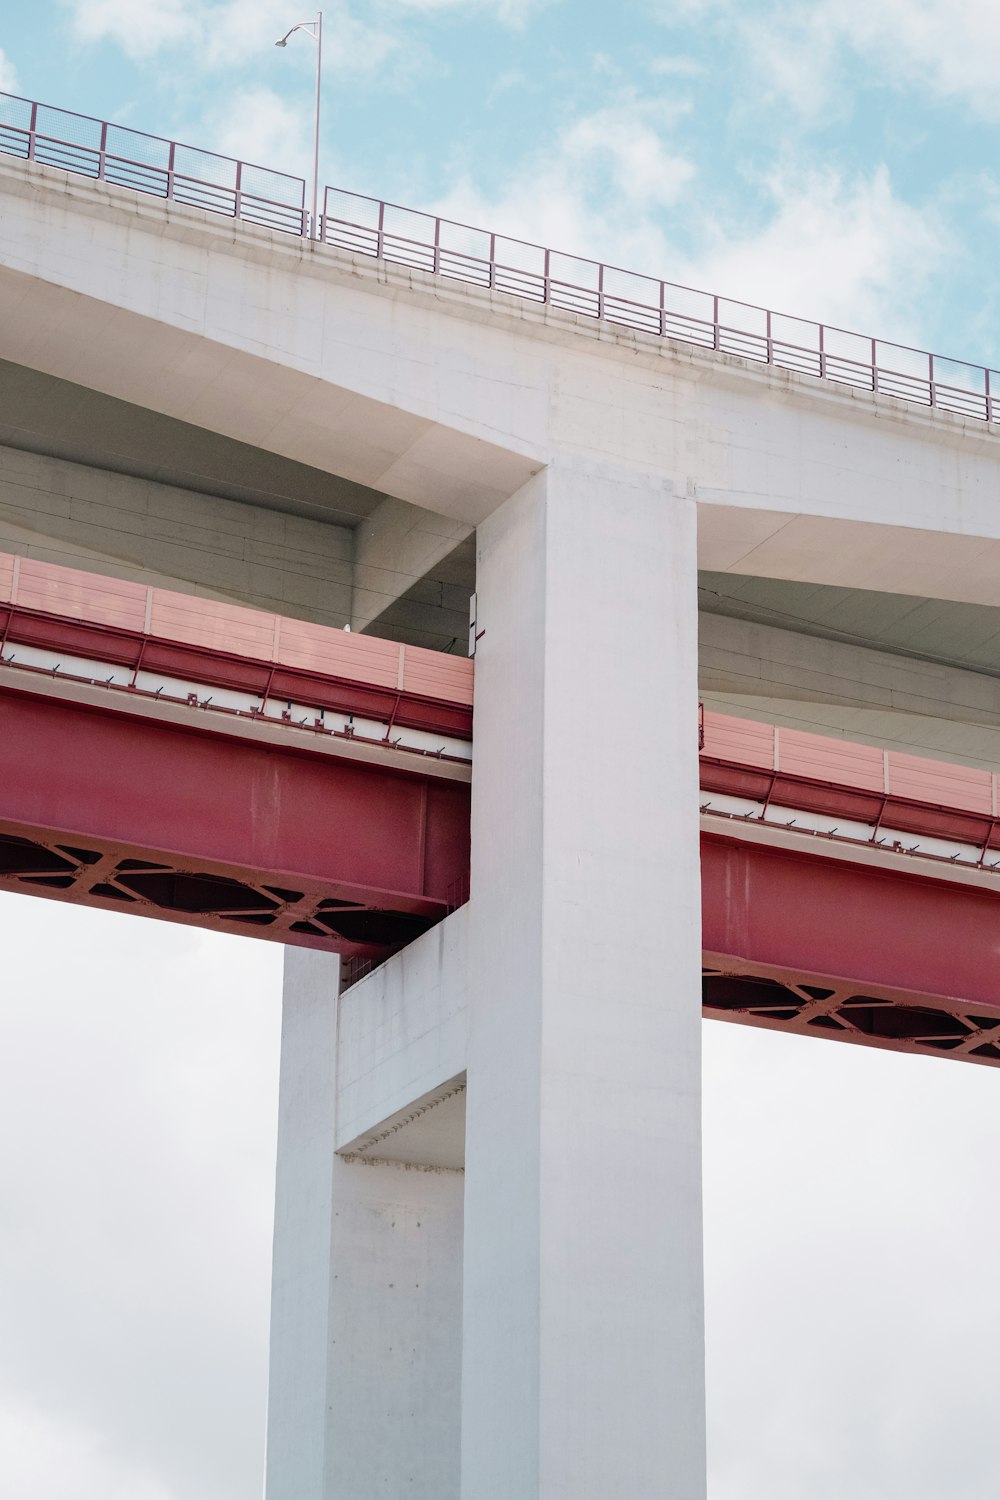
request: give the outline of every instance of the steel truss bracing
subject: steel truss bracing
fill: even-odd
[[[1000,1066],[1000,1010],[991,1014],[955,1001],[929,1002],[927,998],[883,989],[874,993],[860,992],[857,982],[835,981],[825,976],[791,975],[780,970],[750,971],[745,961],[712,956],[715,966],[703,969],[703,1010],[706,1018],[730,1021],[805,1035],[816,1035],[888,1050],[947,1054],[970,1061]]]
[[[357,956],[359,962],[374,949],[379,954],[412,941],[450,909],[449,903],[428,902],[424,911],[366,905],[364,901],[330,897],[327,882],[299,880],[300,890],[264,883],[262,872],[219,873],[220,866],[162,854],[159,860],[138,857],[126,846],[90,850],[49,836],[46,840],[0,831],[0,887],[113,909],[128,909],[144,915],[262,936],[287,943],[324,948]]]

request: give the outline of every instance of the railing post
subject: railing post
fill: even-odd
[[[547,305],[551,299],[551,252],[549,248],[545,248],[543,255],[543,303]]]
[[[820,378],[826,378],[827,372],[827,358],[825,348],[825,326],[821,322],[818,326],[819,342],[819,374]]]
[[[666,336],[665,299],[665,282],[661,279],[659,283],[659,333],[661,338]]]
[[[102,122],[99,151],[98,174],[98,180],[104,180],[106,175],[105,170],[106,161],[107,139],[108,126],[107,122]]]
[[[928,364],[929,404],[932,408],[937,406],[935,373],[935,358],[932,352],[928,356]]]
[[[769,365],[773,364],[772,314],[769,308],[766,312],[766,342],[767,362]]]
[[[985,384],[986,412],[987,422],[993,419],[990,370],[987,366],[985,370]]]
[[[604,303],[605,299],[604,286],[604,277],[605,267],[603,262],[598,265],[598,310],[597,315],[599,319],[604,319]]]
[[[167,175],[167,191],[166,196],[168,200],[172,200],[174,196],[175,157],[176,143],[172,141],[169,144]]]
[[[713,297],[713,348],[719,351],[721,342],[720,337],[719,297],[716,293]]]
[[[27,160],[35,160],[36,148],[37,116],[38,108],[37,102],[33,102],[31,106],[31,111],[29,123],[28,155]]]
[[[242,217],[242,161],[237,161],[236,166],[236,176],[234,206],[234,218],[238,219]]]
[[[440,237],[441,219],[437,215],[435,218],[434,241],[433,264],[433,270],[435,274],[440,274]]]
[[[873,393],[877,393],[879,388],[878,381],[877,352],[877,340],[873,337],[870,341],[870,361]]]
[[[491,290],[496,289],[496,236],[495,232],[491,232],[489,236],[489,276],[488,285]]]
[[[377,258],[381,259],[384,258],[384,232],[385,202],[380,200],[379,207],[377,233]]]

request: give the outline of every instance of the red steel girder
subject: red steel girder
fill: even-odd
[[[922,995],[960,999],[1000,1010],[1000,892],[872,865],[856,864],[732,838],[702,834],[703,947],[710,952],[739,955],[753,962],[911,990]]]
[[[0,690],[0,832],[6,835],[7,885],[101,905],[117,897],[95,898],[83,868],[70,884],[59,885],[60,870],[17,872],[19,839],[53,850],[71,848],[101,856],[102,885],[120,888],[118,855],[128,859],[128,881],[143,896],[155,889],[152,914],[225,926],[227,917],[194,896],[193,876],[292,894],[271,921],[254,897],[233,893],[228,906],[263,935],[356,954],[392,948],[437,920],[464,897],[469,857],[469,786],[293,748],[286,749],[19,692]],[[331,929],[332,910],[371,914],[342,919],[350,937]],[[135,871],[137,860],[156,866],[162,873]],[[328,918],[313,920],[321,904]]]
[[[899,1050],[940,1052],[997,1065],[1000,1055],[1000,892],[882,866],[864,864],[702,833],[702,888],[706,1015]]]

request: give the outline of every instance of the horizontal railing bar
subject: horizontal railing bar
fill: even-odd
[[[169,167],[141,161],[102,149],[100,145],[70,141],[60,137],[47,135],[29,128],[0,121],[0,131],[11,131],[29,138],[34,138],[37,143],[64,148],[97,156],[102,154],[107,159],[156,170],[169,171]],[[302,186],[304,195],[304,180],[293,175],[255,163],[244,161],[200,148],[172,142],[167,139],[141,132],[133,131],[127,127],[114,127],[139,138],[158,142],[168,146],[174,145],[203,157],[209,157],[246,170],[263,172],[269,176]],[[76,117],[90,121],[93,117],[81,116]],[[192,181],[208,181],[191,177]],[[0,98],[11,97],[0,94]],[[73,113],[66,111],[58,111],[62,113]]]

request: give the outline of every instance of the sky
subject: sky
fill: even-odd
[[[996,243],[1000,213],[1000,9],[993,0],[529,0],[374,0],[328,7],[322,178],[333,183],[711,290],[998,365]],[[279,1022],[280,948],[21,897],[0,895],[0,1441],[5,1489],[23,1500],[245,1500],[260,1495]],[[1000,1319],[991,1279],[1000,1220],[993,1183],[1000,1086],[994,1070],[710,1024],[706,1025],[706,1206],[711,1500],[996,1500],[995,1419]],[[0,2],[0,88],[304,175],[309,165],[313,52],[305,36],[278,52],[270,43],[303,13],[273,0],[38,0],[34,5]]]

